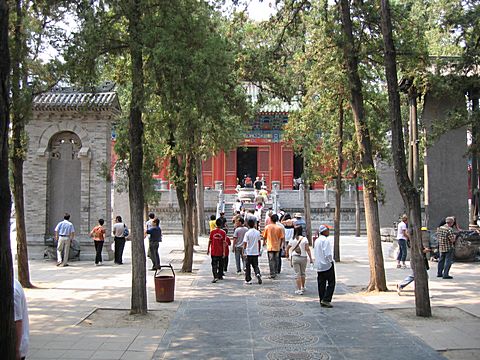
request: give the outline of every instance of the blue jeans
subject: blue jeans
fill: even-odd
[[[405,239],[398,239],[399,251],[397,258],[397,261],[405,262],[407,255],[407,240]]]
[[[280,273],[281,268],[281,264],[280,251],[269,251],[267,252],[268,256],[269,265],[270,273],[270,277],[275,278],[278,273]]]
[[[438,265],[437,276],[445,278],[445,277],[449,276],[449,271],[451,266],[453,262],[453,256],[454,250],[453,248],[447,252],[441,252],[440,255]]]
[[[412,274],[404,278],[402,282],[398,285],[400,289],[402,289],[404,288],[412,282],[414,281],[414,275]]]
[[[243,251],[243,247],[235,247],[234,249],[236,265],[236,271],[239,272],[246,268],[245,262],[242,256]],[[240,266],[243,265],[242,267]]]

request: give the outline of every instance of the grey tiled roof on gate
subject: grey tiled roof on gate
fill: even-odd
[[[56,88],[49,92],[43,93],[35,96],[33,100],[33,110],[38,111],[110,111],[116,113],[120,113],[121,109],[118,98],[117,93],[111,90],[112,86],[106,91],[101,91],[105,88],[100,88],[98,92],[79,92],[72,88]]]

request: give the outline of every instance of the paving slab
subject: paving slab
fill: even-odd
[[[415,317],[413,283],[399,297],[394,289],[397,283],[410,273],[412,269],[396,269],[394,260],[388,258],[389,243],[383,243],[387,281],[391,291],[384,293],[364,293],[360,290],[368,284],[369,270],[366,238],[341,237],[342,262],[336,264],[337,283],[332,310],[319,307],[314,271],[307,270],[307,292],[302,296],[294,294],[293,272],[285,260],[279,279],[273,280],[264,277],[264,284],[243,285],[244,278],[234,273],[234,262],[231,257],[226,280],[211,284],[210,259],[205,255],[206,239],[201,239],[194,257],[195,274],[177,274],[175,300],[171,303],[156,303],[154,293],[153,272],[147,272],[148,310],[168,311],[175,315],[165,329],[153,329],[138,327],[94,327],[82,326],[82,321],[97,309],[130,309],[131,275],[130,243],[126,245],[124,266],[113,266],[107,262],[101,268],[88,261],[73,262],[68,268],[57,268],[53,261],[30,260],[31,281],[39,288],[25,290],[29,306],[31,329],[30,359],[271,359],[436,359],[475,360],[480,358],[480,263],[455,263],[452,267],[453,281],[435,278],[436,264],[431,264],[430,288],[433,317],[426,319]],[[166,235],[161,247],[161,258],[172,263],[178,270],[181,266],[183,240],[178,236]],[[260,262],[262,273],[269,274],[265,253]]]

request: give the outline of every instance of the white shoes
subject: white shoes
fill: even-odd
[[[297,290],[296,289],[295,294],[299,295],[303,295],[304,294],[304,290]]]

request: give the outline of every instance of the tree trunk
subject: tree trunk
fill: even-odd
[[[308,165],[304,155],[303,157],[304,169],[304,182],[303,180],[304,187],[303,191],[304,203],[305,216],[306,228],[306,235],[310,245],[312,245],[313,241],[312,235],[311,216],[310,190],[310,183],[308,173]]]
[[[131,314],[147,314],[146,276],[146,261],[144,241],[143,220],[144,198],[142,178],[143,156],[143,134],[142,111],[144,100],[144,83],[141,24],[142,14],[140,0],[129,1],[128,17],[129,45],[131,60],[131,78],[132,82],[129,124],[130,160],[128,172],[129,178],[129,194],[131,221],[132,253],[132,277]]]
[[[384,264],[381,243],[380,230],[376,189],[377,182],[369,132],[365,117],[364,105],[362,89],[358,68],[358,58],[353,36],[352,23],[350,16],[350,9],[349,0],[340,0],[340,4],[342,23],[342,30],[344,35],[345,41],[342,46],[349,83],[351,95],[351,105],[355,124],[357,141],[360,153],[360,160],[364,185],[363,191],[368,244],[368,249],[370,264],[370,280],[367,290],[372,291],[376,290],[381,291],[387,291]]]
[[[0,55],[0,98],[0,295],[0,353],[3,359],[10,360],[16,359],[15,350],[15,333],[14,310],[13,285],[13,268],[10,238],[10,228],[11,200],[8,175],[8,146],[9,124],[9,89],[10,57],[8,43],[8,33],[9,19],[8,6],[6,0],[0,0]]]
[[[426,268],[424,264],[423,249],[421,237],[421,219],[420,196],[418,191],[408,177],[405,158],[405,151],[402,130],[400,99],[398,88],[398,84],[396,62],[396,52],[393,40],[389,1],[387,0],[381,0],[381,23],[384,45],[384,52],[385,70],[387,82],[392,132],[392,145],[393,159],[397,184],[402,197],[409,214],[410,228],[413,230],[411,242],[411,260],[415,281],[415,294],[416,312],[417,316],[430,317],[431,313],[428,285],[428,276]]]
[[[192,272],[193,264],[193,251],[194,239],[193,235],[194,217],[195,198],[194,161],[192,154],[188,153],[185,157],[185,178],[186,182],[185,186],[186,190],[185,199],[185,225],[184,248],[184,260],[182,268],[182,272]]]
[[[334,226],[334,259],[336,262],[340,262],[340,227],[341,205],[341,198],[343,190],[342,187],[343,156],[343,124],[344,118],[343,105],[343,101],[340,101],[339,108],[339,121],[337,131],[337,137],[338,141],[337,148],[337,171],[336,180],[335,203]]]
[[[23,74],[24,70],[21,70],[20,64],[25,54],[25,37],[22,33],[23,23],[23,19],[22,0],[17,0],[15,4],[16,6],[16,15],[14,35],[14,46],[12,50],[12,117],[12,138],[13,150],[11,153],[13,184],[13,193],[15,206],[16,228],[17,254],[18,278],[23,287],[29,288],[33,287],[30,280],[25,223],[24,194],[23,183],[23,165],[26,152],[25,143],[25,125],[26,119],[30,114],[31,104],[31,97],[26,93],[28,89],[25,82],[23,85],[23,94],[21,93]]]
[[[199,227],[198,208],[196,198],[197,193],[197,189],[195,187],[195,192],[193,210],[193,245],[199,246],[198,240],[199,234]]]
[[[207,235],[207,230],[205,222],[204,198],[204,185],[202,173],[202,160],[199,158],[196,159],[196,163],[197,187],[197,210],[199,229],[199,235]]]
[[[360,196],[358,178],[356,174],[355,175],[355,236],[360,238],[361,234],[361,221]]]
[[[480,121],[478,120],[479,106],[479,102],[478,93],[473,96],[470,96],[471,100],[473,123],[472,121],[471,138],[472,138],[471,145],[471,182],[471,202],[470,217],[469,221],[470,225],[477,226],[480,202],[480,196],[478,184],[479,182],[479,162],[478,164],[480,149],[479,150],[480,143],[479,139],[480,135]]]

